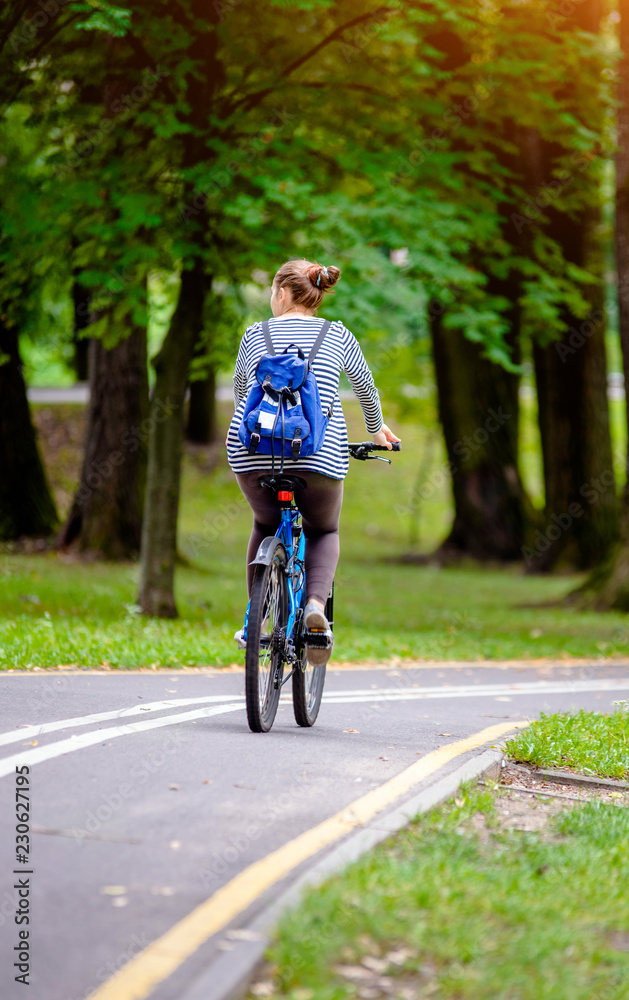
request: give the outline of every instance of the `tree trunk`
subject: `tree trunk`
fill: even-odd
[[[187,440],[199,444],[214,444],[218,438],[216,403],[216,370],[212,367],[204,378],[190,383],[190,392],[188,416],[186,432]]]
[[[465,338],[461,331],[446,328],[442,322],[441,310],[433,304],[430,311],[433,354],[438,394],[440,419],[443,429],[451,476],[455,511],[453,524],[449,535],[437,552],[447,558],[468,556],[485,561],[511,561],[521,559],[528,519],[528,504],[517,465],[519,412],[518,399],[519,377],[481,357],[481,347]]]
[[[179,299],[163,344],[153,363],[157,376],[151,399],[148,476],[141,551],[141,577],[138,602],[144,614],[162,617],[177,617],[177,611],[173,591],[184,422],[184,402],[190,364],[194,348],[202,328],[204,300],[212,280],[205,274],[203,262],[197,257],[192,268],[182,272]]]
[[[571,159],[569,170],[565,169],[565,149],[561,144],[542,140],[534,128],[521,128],[518,135],[524,186],[529,195],[527,206],[520,209],[518,232],[524,228],[523,240],[530,240],[536,225],[559,246],[566,261],[588,271],[595,280],[580,287],[589,307],[587,316],[576,317],[567,304],[560,315],[566,330],[558,341],[544,343],[545,330],[533,347],[545,487],[545,518],[532,547],[525,553],[531,571],[548,571],[558,566],[580,569],[596,566],[608,553],[618,536],[618,505],[612,457],[606,372],[603,244],[600,237],[601,209],[596,157]],[[599,0],[584,0],[565,21],[567,34],[577,29],[595,35],[599,30],[601,12]],[[563,186],[569,194],[574,206],[567,211],[558,200]]]
[[[568,316],[569,329],[560,340],[545,347],[535,345],[534,354],[546,498],[545,527],[537,533],[534,549],[527,560],[533,571],[548,571],[559,563],[581,569],[595,566],[607,556],[618,535],[618,505],[612,457],[607,391],[604,312],[601,308],[593,309],[588,319],[580,321]]]
[[[80,552],[91,552],[111,561],[136,558],[140,549],[142,514],[146,481],[148,386],[146,329],[135,328],[128,337],[108,351],[99,339],[90,341],[90,397],[85,452],[79,487],[58,543],[62,548],[75,542]]]
[[[54,500],[50,491],[37,443],[36,433],[31,418],[19,349],[17,329],[6,326],[0,318],[0,540],[12,540],[24,536],[39,536],[51,534],[57,526],[58,518]]]
[[[553,208],[548,210],[547,234],[558,243],[566,260],[590,272],[597,280],[581,289],[589,304],[588,316],[580,319],[565,308],[560,316],[567,329],[559,340],[544,346],[534,345],[533,354],[536,378],[545,488],[545,528],[538,534],[535,549],[528,561],[533,571],[547,571],[560,564],[580,569],[593,567],[606,557],[618,536],[618,504],[613,464],[607,389],[603,264],[599,233],[601,212],[599,205],[592,205],[568,215]],[[546,178],[553,177],[553,155],[546,158]],[[582,184],[592,183],[585,177]]]
[[[81,332],[91,323],[90,310],[91,293],[75,276],[72,286],[72,295],[74,318],[72,343],[73,347],[73,364],[76,381],[83,382],[89,380],[89,338],[81,337]]]
[[[607,561],[596,569],[577,596],[583,606],[592,606],[600,610],[612,610],[629,611],[629,0],[619,0],[621,57],[618,67],[618,104],[617,119],[618,147],[616,157],[615,242],[619,325],[626,393],[625,407],[628,433],[627,442],[626,473],[621,536]]]

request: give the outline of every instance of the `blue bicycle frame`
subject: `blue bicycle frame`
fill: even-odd
[[[286,630],[286,642],[287,648],[294,650],[293,636],[298,613],[302,606],[305,587],[305,536],[300,527],[301,517],[300,511],[292,504],[282,508],[280,524],[274,536],[280,539],[286,552],[287,560],[287,587],[289,602],[289,612]],[[242,641],[246,642],[250,605],[249,600],[246,610]],[[295,538],[298,534],[299,541],[295,547]]]

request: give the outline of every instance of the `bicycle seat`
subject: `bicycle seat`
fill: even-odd
[[[305,489],[307,484],[303,478],[297,476],[283,475],[278,476],[264,475],[259,477],[258,482],[260,486],[271,489],[278,492],[280,491],[293,492]]]

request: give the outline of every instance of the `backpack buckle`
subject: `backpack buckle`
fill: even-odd
[[[250,442],[248,450],[249,456],[254,455],[260,443],[261,436],[260,434],[261,426],[259,422],[257,422],[254,430],[251,434]]]
[[[299,427],[295,429],[292,441],[291,442],[291,456],[293,461],[297,461],[299,457],[301,446],[301,428]]]

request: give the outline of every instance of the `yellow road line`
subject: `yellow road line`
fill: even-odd
[[[419,782],[458,756],[496,740],[508,732],[528,726],[528,722],[509,722],[491,726],[469,737],[431,752],[382,785],[353,802],[350,806],[289,842],[269,855],[248,867],[133,959],[106,983],[92,993],[86,1000],[143,1000],[207,940],[242,912],[266,890],[284,877],[301,863],[342,837],[354,828],[363,825]]]

